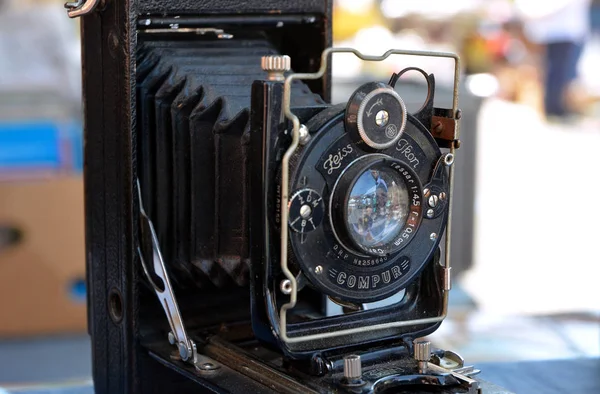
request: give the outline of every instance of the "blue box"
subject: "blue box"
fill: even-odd
[[[63,122],[48,120],[28,120],[26,121],[0,121],[0,174],[4,175],[17,174],[26,174],[30,172],[67,171],[65,172],[81,173],[83,169],[83,149],[82,128],[80,123],[75,121]]]

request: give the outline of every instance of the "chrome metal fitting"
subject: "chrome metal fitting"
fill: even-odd
[[[304,125],[303,124],[300,126],[299,133],[300,131],[299,142],[302,145],[304,145],[310,141],[311,137],[308,128]]]
[[[286,279],[285,279],[280,282],[280,291],[285,295],[287,295],[291,294],[292,290],[292,285],[290,280]]]
[[[443,268],[443,282],[444,290],[446,291],[450,291],[451,289],[451,267],[447,267],[449,268]]]
[[[414,348],[414,356],[415,360],[420,361],[429,361],[431,354],[431,345],[430,341],[422,340],[416,340],[413,342]]]
[[[362,366],[361,359],[359,355],[349,355],[344,357],[344,377],[349,381],[361,379],[362,375]]]
[[[65,3],[64,6],[67,11],[69,18],[74,18],[86,15],[92,13],[97,7],[97,6],[103,2],[102,0],[78,0]]]
[[[291,58],[286,55],[271,55],[267,56],[263,56],[261,59],[261,64],[262,70],[268,72],[268,79],[274,81],[284,81],[285,78],[284,73],[291,70]]]
[[[428,366],[428,362],[431,357],[431,345],[430,341],[422,340],[416,340],[413,342],[414,348],[414,358],[417,362],[418,360],[419,370],[420,373],[426,373]]]

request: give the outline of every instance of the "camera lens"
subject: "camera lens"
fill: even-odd
[[[409,208],[407,188],[398,173],[388,168],[374,165],[369,167],[359,175],[350,189],[346,210],[346,222],[349,235],[354,243],[360,245],[361,249],[370,248],[379,248],[396,239],[405,224]]]
[[[421,221],[421,206],[422,194],[421,185],[416,174],[401,161],[382,155],[367,155],[349,165],[339,178],[333,189],[330,210],[333,231],[340,243],[349,250],[368,255],[383,256],[399,251],[412,239]]]

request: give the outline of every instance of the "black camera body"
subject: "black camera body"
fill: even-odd
[[[81,2],[84,64],[86,231],[89,327],[93,345],[95,390],[99,393],[149,392],[396,392],[436,385],[443,392],[476,392],[481,383],[469,377],[477,371],[452,352],[432,348],[421,337],[435,331],[446,315],[450,288],[449,231],[454,152],[458,145],[457,74],[452,109],[434,108],[435,78],[423,70],[410,67],[393,74],[389,82],[364,83],[342,105],[330,105],[330,57],[335,52],[350,52],[367,61],[379,61],[393,55],[439,56],[453,58],[458,75],[457,56],[395,50],[380,56],[366,56],[353,50],[331,49],[331,1],[167,1],[108,1],[94,8]],[[404,105],[398,80],[405,71],[420,71],[427,83],[428,95],[421,109],[410,115]]]

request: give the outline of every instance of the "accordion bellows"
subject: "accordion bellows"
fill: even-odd
[[[140,44],[137,54],[136,118],[137,146],[137,171],[141,187],[140,193],[147,213],[154,223],[162,253],[170,273],[178,287],[182,288],[248,286],[249,258],[246,145],[250,131],[250,116],[251,86],[254,80],[265,79],[267,75],[261,68],[261,56],[278,53],[268,41],[260,38],[247,39],[174,41],[146,41]],[[306,85],[299,82],[292,85],[293,106],[309,105],[322,102],[319,96],[312,93]]]

